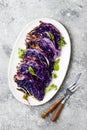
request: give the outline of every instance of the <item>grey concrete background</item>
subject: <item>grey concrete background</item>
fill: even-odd
[[[0,130],[59,130],[87,130],[87,1],[85,0],[0,0]],[[33,20],[37,18],[41,18],[42,17],[46,17],[55,19],[59,21],[65,25],[68,30],[69,31],[72,43],[72,52],[71,61],[67,75],[63,84],[61,87],[62,87],[56,97],[54,98],[49,102],[44,105],[36,107],[29,107],[17,101],[13,96],[8,87],[7,73],[9,60],[12,49],[12,48],[17,37],[26,24]],[[59,119],[54,123],[50,121],[50,117],[51,115],[45,119],[46,120],[40,118],[40,115],[42,111],[55,101],[62,92],[64,85],[71,81],[78,72],[79,72],[83,73],[79,81],[79,88],[77,92],[69,99],[64,108]]]

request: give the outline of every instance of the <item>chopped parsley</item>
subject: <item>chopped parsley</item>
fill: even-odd
[[[24,92],[23,99],[27,100],[27,99],[29,95],[27,92],[25,94]]]
[[[54,40],[54,35],[50,32],[46,32],[46,34],[51,38],[49,39]]]
[[[56,90],[57,90],[57,85],[53,84],[49,85],[49,86],[45,88],[45,92],[47,92],[53,89]]]
[[[63,36],[60,36],[60,41],[58,43],[59,46],[61,47],[65,45],[66,43]]]
[[[31,74],[39,78],[40,79],[41,79],[35,72],[33,68],[30,66],[29,65],[28,69],[30,73]]]
[[[57,59],[54,63],[54,70],[58,71],[59,69],[59,63],[60,59]]]
[[[57,74],[53,72],[52,74],[52,78],[57,78]]]
[[[37,76],[35,73],[34,69],[30,66],[29,65],[28,69],[31,74]]]
[[[18,48],[18,58],[23,58],[25,50],[24,50],[20,48]]]

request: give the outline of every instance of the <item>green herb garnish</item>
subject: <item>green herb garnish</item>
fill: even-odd
[[[41,78],[35,73],[34,69],[30,66],[29,65],[28,69],[31,74],[39,78],[40,80]]]
[[[28,69],[31,74],[35,76],[37,76],[35,73],[34,69],[30,66],[29,65]]]
[[[47,92],[53,89],[56,90],[57,90],[57,85],[53,84],[49,85],[49,86],[45,88],[45,92]]]
[[[60,40],[58,43],[59,47],[60,45],[61,47],[65,45],[66,43],[63,36],[62,37],[61,35]]]
[[[20,48],[18,48],[18,58],[23,58],[25,50],[24,50]]]
[[[52,78],[57,78],[57,74],[56,73],[52,73]]]
[[[23,98],[23,99],[27,100],[27,99],[29,95],[28,93],[24,93]]]
[[[30,103],[28,99],[29,94],[26,92],[25,92],[23,96],[23,99],[26,100],[29,105],[30,105]]]
[[[58,71],[59,69],[59,63],[60,59],[57,59],[54,63],[54,70]]]
[[[46,34],[51,38],[49,39],[54,40],[54,35],[50,32],[46,32]]]

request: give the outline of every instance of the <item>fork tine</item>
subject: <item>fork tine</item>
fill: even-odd
[[[77,85],[74,85],[68,88],[70,91],[74,89],[76,86]]]
[[[76,85],[73,86],[68,89],[71,91],[75,88],[76,88]]]
[[[72,85],[71,85],[67,88],[72,89],[75,87],[75,86],[81,75],[81,73],[77,74],[77,75],[75,79],[72,83]]]
[[[71,90],[69,91],[74,92],[78,89],[78,86],[76,86]]]

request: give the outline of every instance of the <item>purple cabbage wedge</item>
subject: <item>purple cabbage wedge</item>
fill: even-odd
[[[41,21],[41,24],[29,33],[31,33],[31,34],[36,36],[38,40],[38,37],[42,38],[40,37],[46,37],[52,40],[56,48],[58,49],[58,43],[60,40],[60,33],[58,29],[53,25],[50,23],[45,23]]]
[[[27,60],[22,63],[18,65],[20,66],[17,67],[17,72],[18,72],[23,75],[25,75],[29,77],[34,78],[36,77],[41,80],[42,83],[43,81],[44,86],[47,86],[51,80],[51,72],[48,66],[47,65],[42,63],[38,60],[38,61],[31,60]],[[32,67],[35,73],[34,72],[34,76],[29,70],[29,67]]]
[[[52,78],[53,65],[55,60],[60,54],[60,47],[58,43],[60,40],[60,33],[58,29],[53,25],[49,23],[40,22],[40,25],[35,28],[30,32],[27,35],[25,41],[26,49],[23,55],[22,59],[18,65],[17,67],[17,71],[15,75],[14,76],[14,80],[17,84],[19,89],[23,90],[23,91],[28,93],[28,94],[33,96],[37,99],[39,100],[43,100],[45,93],[45,89],[49,84]],[[30,70],[30,68],[32,70],[32,74]]]
[[[16,75],[15,76],[15,81],[18,85],[18,86],[22,88],[20,89],[22,89],[28,93],[30,94],[28,95],[32,95],[39,100],[42,100],[44,97],[44,86],[43,82],[40,81],[42,80],[38,79],[40,78],[34,77],[35,78],[27,76],[22,74],[18,74]],[[22,77],[23,75],[23,79]]]

